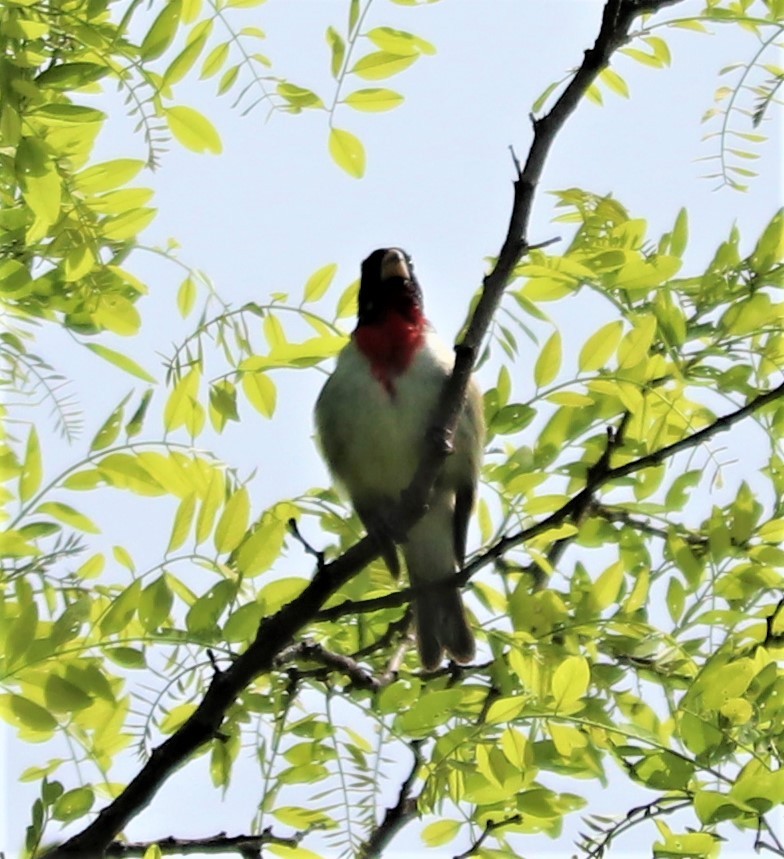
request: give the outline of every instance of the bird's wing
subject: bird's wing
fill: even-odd
[[[476,487],[472,481],[457,488],[453,524],[453,533],[455,557],[458,569],[462,569],[465,557],[468,526],[474,503]]]

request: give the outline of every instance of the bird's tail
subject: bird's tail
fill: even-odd
[[[439,666],[445,653],[458,664],[471,663],[475,654],[475,646],[474,637],[467,620],[459,589],[452,585],[446,584],[428,590],[415,598],[414,609],[418,649],[423,667],[427,670],[434,670]]]

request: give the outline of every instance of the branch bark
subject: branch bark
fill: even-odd
[[[399,532],[404,535],[424,512],[431,487],[450,450],[452,437],[461,411],[474,362],[498,304],[518,262],[529,247],[528,230],[534,197],[551,147],[566,122],[595,78],[608,64],[614,50],[626,40],[633,20],[639,15],[683,0],[606,0],[600,30],[593,47],[585,52],[581,65],[547,114],[533,121],[533,140],[522,170],[517,169],[509,226],[495,265],[483,281],[481,296],[462,342],[457,346],[454,371],[446,383],[434,419],[430,442],[410,487],[403,494],[399,516]],[[192,715],[175,733],[154,750],[146,763],[128,785],[86,828],[46,853],[43,859],[56,859],[101,857],[123,828],[150,802],[166,779],[204,744],[217,735],[228,707],[257,676],[272,669],[276,655],[292,643],[295,635],[314,618],[331,595],[379,554],[375,541],[366,537],[337,559],[318,568],[310,584],[293,601],[260,623],[255,639],[226,671],[216,671],[205,695]],[[552,526],[549,520],[544,520],[528,537]],[[514,544],[526,538],[518,536]]]
[[[413,741],[410,745],[414,758],[410,772],[402,784],[396,804],[386,810],[384,817],[365,843],[358,850],[358,859],[374,859],[381,856],[384,850],[399,831],[409,822],[417,816],[417,798],[411,795],[411,790],[423,763],[423,759],[419,750],[420,741]]]

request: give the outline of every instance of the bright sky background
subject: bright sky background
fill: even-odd
[[[158,171],[137,181],[155,188],[159,216],[142,238],[153,246],[177,238],[181,260],[208,273],[222,297],[233,305],[287,291],[298,301],[306,278],[326,263],[339,263],[338,275],[322,306],[326,309],[358,274],[360,261],[377,246],[400,245],[414,256],[430,319],[446,339],[453,337],[485,269],[484,258],[498,252],[508,221],[513,173],[508,145],[524,158],[531,139],[529,107],[546,86],[577,65],[598,32],[602,4],[596,0],[491,0],[449,0],[416,9],[374,0],[365,27],[385,25],[411,31],[433,42],[439,51],[381,85],[403,92],[406,104],[388,114],[362,114],[342,106],[334,123],[360,136],[368,152],[367,175],[357,182],[333,165],[327,152],[326,115],[316,111],[297,116],[276,114],[267,121],[264,105],[244,118],[230,108],[230,95],[214,101],[215,81],[181,84],[176,101],[200,108],[219,128],[225,148],[222,157],[194,155],[173,144]],[[757,44],[752,36],[715,25],[710,37],[680,30],[659,31],[672,48],[673,67],[657,72],[620,56],[613,66],[631,85],[630,102],[605,90],[605,107],[583,103],[556,141],[537,197],[530,234],[533,243],[569,233],[568,225],[551,225],[552,202],[546,191],[574,186],[600,193],[610,192],[636,216],[648,219],[652,239],[670,229],[681,205],[690,211],[690,243],[683,274],[701,269],[736,222],[747,253],[781,201],[780,123],[763,128],[771,139],[751,166],[762,174],[743,195],[700,177],[714,166],[696,159],[717,153],[717,141],[700,141],[707,128],[699,120],[714,98],[721,66],[751,58]],[[279,408],[271,423],[242,405],[242,420],[214,442],[214,449],[244,475],[259,468],[252,486],[255,511],[329,479],[312,446],[311,409],[323,376],[314,371],[280,377]],[[273,0],[231,20],[261,26],[268,38],[259,48],[271,58],[274,72],[331,100],[333,89],[324,31],[329,24],[343,30],[349,4],[340,0]],[[247,783],[220,807],[202,763],[170,779],[151,806],[127,831],[132,838],[243,832],[257,797]],[[44,450],[48,477],[85,452],[96,430],[134,381],[53,333],[44,337],[43,355],[74,378],[73,390],[84,408],[86,429],[74,449]],[[140,303],[145,329],[133,342],[107,337],[103,342],[129,352],[152,373],[160,374],[159,352],[168,355],[194,321],[181,322],[174,303],[181,272],[143,254],[130,267],[149,283],[151,295]],[[118,542],[131,547],[140,568],[159,559],[168,538],[168,524],[155,539],[163,508],[153,499],[143,503],[115,495],[76,499],[103,527],[106,547]],[[0,847],[10,859],[22,833],[37,786],[14,784],[16,772],[50,753],[42,748],[22,748],[7,731],[6,837],[0,824]],[[128,122],[120,120],[101,138],[97,160],[143,154],[142,141],[128,142]],[[565,341],[576,347],[606,319],[585,316],[578,301],[560,320]],[[531,842],[531,855],[567,856],[573,829],[558,842]],[[514,379],[518,398],[529,396],[533,385],[523,360]],[[399,838],[400,856],[416,854],[420,843],[414,833]],[[689,1],[665,12],[666,17],[698,10],[702,3]],[[153,436],[163,400],[160,394],[145,435]],[[520,340],[532,366],[538,349]],[[438,855],[452,855],[468,845],[455,842]],[[610,795],[602,810],[621,810]],[[570,787],[594,793],[595,784]]]

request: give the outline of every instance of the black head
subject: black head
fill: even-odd
[[[415,275],[412,260],[406,252],[398,248],[384,248],[373,251],[362,263],[360,285],[358,299],[358,325],[372,324],[383,320],[388,312],[393,311],[413,322],[421,320],[423,311],[423,301],[422,292]]]

